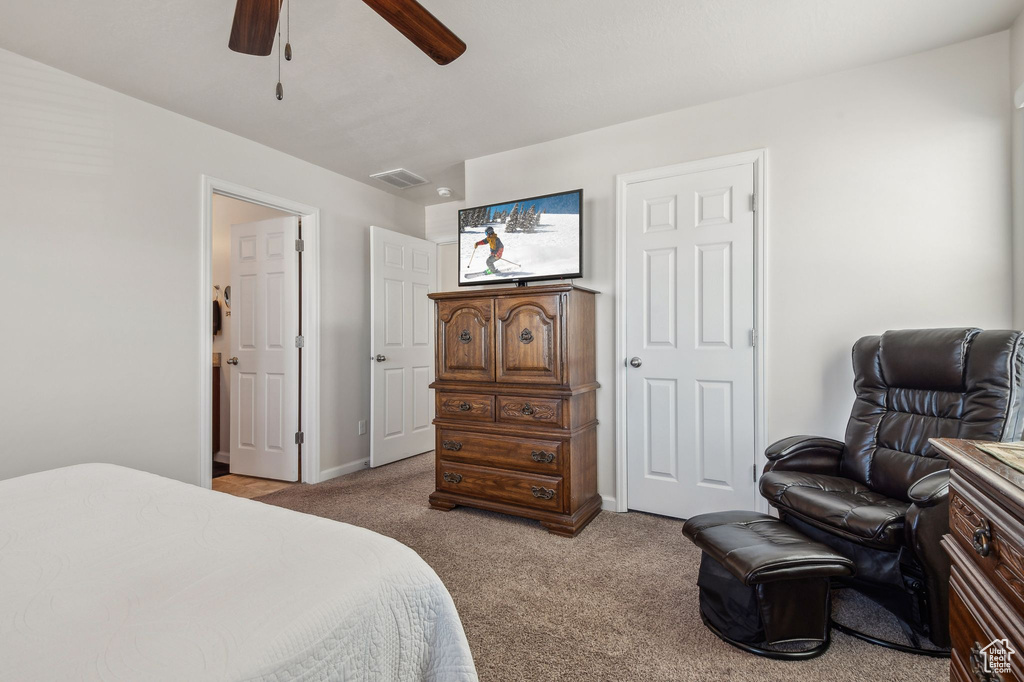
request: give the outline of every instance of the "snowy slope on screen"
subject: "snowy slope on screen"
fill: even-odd
[[[578,214],[544,214],[534,233],[521,232],[507,233],[504,224],[497,222],[490,223],[504,246],[503,260],[497,261],[498,275],[481,274],[487,269],[486,259],[491,253],[486,245],[477,248],[471,266],[467,269],[474,252],[474,244],[484,239],[487,225],[468,227],[460,236],[460,281],[473,283],[506,281],[513,278],[529,278],[573,274],[580,271],[580,231]]]

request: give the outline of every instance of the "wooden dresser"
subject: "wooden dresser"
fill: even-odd
[[[601,510],[596,477],[596,413],[595,292],[568,284],[530,287],[468,290],[430,294],[436,305],[436,392],[436,491],[429,496],[431,506],[445,511],[463,505],[536,519],[552,533],[573,537]]]
[[[951,463],[950,493],[950,533],[943,538],[943,545],[951,560],[950,619],[952,654],[950,679],[959,682],[986,682],[1024,680],[1024,474],[981,451],[969,440],[939,439],[931,441]],[[1007,647],[1015,653],[1008,655],[1009,669],[1001,672],[986,669],[986,659],[991,664],[997,659],[1006,660],[1005,652],[999,650]]]

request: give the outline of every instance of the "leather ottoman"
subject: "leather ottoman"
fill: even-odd
[[[703,551],[698,580],[702,620],[709,629],[726,642],[751,653],[778,659],[809,659],[824,653],[830,643],[830,578],[854,575],[854,563],[825,545],[812,540],[773,517],[750,511],[730,511],[696,516],[686,521],[682,531]],[[813,646],[803,649],[769,649],[765,646],[808,641]]]

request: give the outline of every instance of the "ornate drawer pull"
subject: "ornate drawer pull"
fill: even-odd
[[[442,441],[442,448],[449,451],[458,451],[462,449],[462,443],[457,441],[447,440]]]
[[[448,483],[456,484],[460,483],[463,478],[461,474],[448,472],[443,472],[443,480]]]
[[[534,340],[534,337],[532,333],[528,328],[524,328],[521,332],[519,336],[520,341],[525,344],[528,344]]]
[[[538,462],[549,463],[553,462],[555,458],[555,454],[550,452],[538,451],[533,451],[531,454],[533,461]]]
[[[468,330],[462,330],[458,337],[461,343],[466,344],[472,341],[472,337]]]
[[[973,547],[976,553],[982,557],[986,557],[991,553],[992,545],[991,539],[992,539],[990,523],[985,519],[982,519],[980,527],[975,530],[973,537]]]
[[[460,403],[459,408],[462,411],[470,411],[473,407],[467,402],[464,401]]]
[[[985,671],[986,656],[983,652],[980,642],[975,641],[970,651],[969,662],[971,673],[977,682],[1002,682],[1003,678],[999,673],[989,672]]]
[[[534,409],[529,403],[525,403],[521,410],[521,414],[528,416],[534,414]]]
[[[533,486],[531,490],[534,497],[548,500],[552,499],[555,493],[555,490],[537,486]]]

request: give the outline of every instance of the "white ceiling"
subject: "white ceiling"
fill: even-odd
[[[274,99],[278,60],[236,54],[226,48],[235,0],[0,0],[0,46],[168,109],[230,131],[424,204],[438,203],[435,186],[448,185],[461,197],[465,159],[954,43],[1007,28],[1024,6],[1022,0],[420,0],[468,44],[467,53],[448,67],[438,67],[359,0],[293,0],[291,39],[296,59],[284,65],[285,100]],[[397,191],[367,177],[370,173],[402,166],[426,176],[429,185]]]

